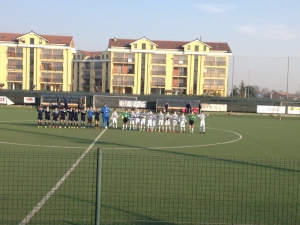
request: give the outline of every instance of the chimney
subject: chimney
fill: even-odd
[[[117,40],[115,36],[114,39],[115,42]]]

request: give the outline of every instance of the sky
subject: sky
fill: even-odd
[[[68,0],[55,0],[39,2],[35,0],[1,0],[0,32],[25,33],[32,31],[41,34],[66,35],[73,36],[77,49],[93,51],[102,51],[107,49],[109,38],[140,38],[144,36],[150,39],[191,41],[199,37],[205,42],[228,42],[233,55],[230,59],[228,86],[237,85],[242,81],[250,85],[256,85],[262,88],[266,87],[270,89],[286,91],[293,93],[300,90],[300,1],[296,0],[217,0],[108,0],[89,0],[84,1]]]

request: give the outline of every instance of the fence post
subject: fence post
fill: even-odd
[[[99,147],[97,150],[97,168],[96,185],[96,199],[95,216],[95,225],[100,225],[100,217],[101,193],[101,180],[102,170],[101,172],[102,166],[102,151]]]

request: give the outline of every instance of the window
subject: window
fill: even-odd
[[[150,48],[153,49],[153,45],[151,43]]]
[[[134,44],[134,48],[137,48],[137,44]]]
[[[102,55],[102,59],[104,59],[104,55]]]
[[[109,59],[109,55],[106,55],[106,59]]]
[[[34,38],[30,38],[30,44],[34,44]]]
[[[146,49],[146,44],[144,42],[142,45],[142,49]]]
[[[188,45],[187,48],[187,50],[190,50],[190,45]]]
[[[128,65],[128,74],[133,74],[134,73],[133,70],[133,65]]]
[[[203,49],[205,52],[206,50],[206,46],[204,44]]]
[[[199,51],[199,46],[197,44],[195,47],[195,51]]]
[[[82,59],[84,59],[84,55],[82,55]]]
[[[42,44],[42,38],[39,38],[39,44]]]

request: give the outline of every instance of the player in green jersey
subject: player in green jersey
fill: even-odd
[[[127,109],[124,110],[126,111],[122,114],[123,124],[122,130],[125,130],[123,129],[127,130],[127,124],[130,117],[130,114],[129,114]]]
[[[188,115],[189,121],[189,127],[190,133],[193,133],[194,129],[194,123],[196,119],[196,116],[192,110],[191,114]]]

